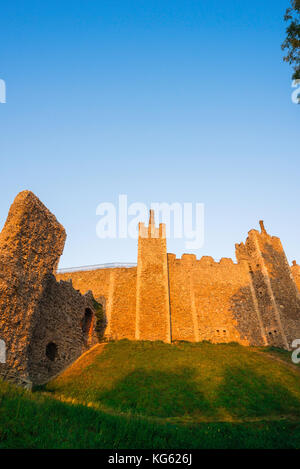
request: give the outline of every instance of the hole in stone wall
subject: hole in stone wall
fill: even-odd
[[[54,361],[57,356],[57,353],[58,349],[56,344],[52,342],[51,342],[47,344],[46,349],[46,355],[49,360]]]
[[[91,310],[92,309],[86,308],[82,322],[82,330],[83,334],[88,335],[92,326],[93,314]]]

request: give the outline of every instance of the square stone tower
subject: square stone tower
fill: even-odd
[[[154,211],[150,210],[149,224],[147,228],[143,222],[139,224],[138,254],[137,277],[136,312],[136,340],[160,340],[171,343],[171,328],[170,307],[167,254],[166,235],[166,229],[165,224],[160,224],[158,229],[155,225]]]

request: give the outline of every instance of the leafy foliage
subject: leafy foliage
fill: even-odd
[[[290,22],[286,30],[287,36],[285,40],[282,45],[282,49],[287,51],[287,54],[284,58],[285,61],[294,66],[293,80],[300,80],[300,0],[291,0],[291,7],[287,9],[286,13],[284,18],[286,22]]]

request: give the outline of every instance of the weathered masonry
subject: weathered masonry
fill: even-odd
[[[83,293],[90,290],[98,301],[102,303],[105,310],[107,326],[105,332],[106,339],[157,340],[168,342],[184,340],[194,342],[206,340],[216,343],[236,341],[241,344],[261,346],[272,345],[289,349],[293,340],[300,337],[300,295],[297,284],[300,288],[300,267],[295,264],[290,268],[279,238],[270,236],[260,221],[261,231],[251,230],[245,243],[236,244],[237,264],[230,259],[224,258],[219,262],[215,262],[211,257],[202,257],[199,261],[195,255],[185,254],[178,260],[174,254],[167,254],[166,235],[165,224],[155,226],[154,213],[150,211],[149,227],[139,224],[138,257],[137,267],[102,269],[61,274],[57,275],[57,279],[72,280],[74,286]]]
[[[5,224],[0,236],[0,338],[6,345],[6,362],[0,364],[0,375],[4,378],[29,387],[33,384],[41,384],[61,371],[97,341],[92,295],[89,291],[84,296],[73,288],[71,282],[57,281],[54,274],[61,254],[63,250],[66,236],[64,228],[32,192],[24,191],[17,196],[11,207]]]

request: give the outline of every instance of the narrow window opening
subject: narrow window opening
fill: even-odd
[[[52,342],[51,342],[47,344],[46,349],[46,355],[49,360],[54,361],[55,361],[56,357],[57,357],[57,353],[58,349],[56,344]]]

